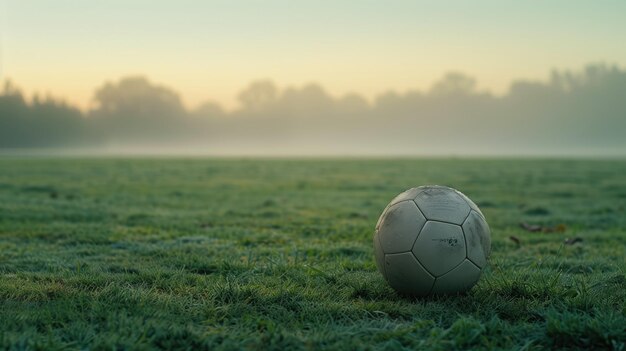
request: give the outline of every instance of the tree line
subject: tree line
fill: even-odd
[[[226,112],[219,104],[208,102],[193,110],[185,109],[178,94],[170,88],[155,84],[142,76],[128,77],[101,85],[93,95],[94,108],[86,112],[57,99],[35,97],[28,100],[16,86],[6,81],[0,95],[0,148],[9,149],[29,148],[128,147],[190,147],[217,153],[390,153],[405,154],[428,153],[577,153],[589,151],[619,153],[626,149],[626,71],[615,65],[591,64],[578,71],[553,71],[546,81],[516,80],[503,96],[477,89],[475,78],[456,72],[448,73],[425,91],[386,92],[369,101],[356,93],[334,98],[318,84],[281,88],[268,80],[253,82],[238,94],[239,108]]]

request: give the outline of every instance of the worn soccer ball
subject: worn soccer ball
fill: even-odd
[[[449,187],[432,185],[409,189],[395,197],[385,209],[379,218],[374,236],[374,246],[376,262],[379,270],[391,287],[400,293],[421,296],[432,294],[448,294],[469,290],[479,279],[489,257],[491,243],[489,226],[478,206],[462,193]]]

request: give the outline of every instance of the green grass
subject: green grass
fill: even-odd
[[[622,160],[472,160],[468,159],[340,160],[118,159],[28,159],[4,158],[0,160],[0,349],[9,349],[303,349],[572,349],[626,349],[626,162]],[[492,229],[492,257],[478,284],[468,294],[417,299],[399,296],[384,282],[373,261],[372,230],[383,207],[398,193],[412,186],[432,183],[452,186],[464,192],[480,206]],[[542,225],[566,225],[565,233],[528,233],[519,227],[520,221]],[[580,237],[582,242],[565,246],[565,238]],[[509,236],[519,238],[519,246]]]

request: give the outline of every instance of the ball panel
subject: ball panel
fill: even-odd
[[[385,255],[379,241],[378,233],[375,233],[373,237],[374,244],[374,248],[376,264],[380,273],[382,274],[385,279],[386,279],[385,265],[384,257]]]
[[[382,248],[385,253],[397,253],[410,251],[421,229],[426,222],[426,220],[413,201],[403,201],[389,207],[385,214],[378,231],[379,239]]]
[[[453,189],[440,186],[426,186],[421,187],[422,191],[418,193],[414,200],[419,208],[427,219],[452,223],[461,225],[469,213],[470,207],[468,203]]]
[[[468,260],[466,259],[454,269],[442,276],[437,278],[432,289],[432,293],[438,294],[455,293],[468,290],[473,287],[480,277],[481,271],[478,267]]]
[[[430,273],[435,276],[440,276],[446,273],[463,261],[466,257],[465,239],[461,227],[457,225],[448,223],[432,221],[427,221],[419,235],[412,249],[415,256]]]
[[[388,205],[383,211],[379,217],[377,222],[376,225],[375,230],[378,231],[386,213],[389,207]]]
[[[435,278],[427,272],[424,268],[416,259],[411,252],[396,254],[385,254],[385,270],[387,273],[387,279],[391,287],[401,293],[424,296],[429,294],[435,280]]]
[[[387,210],[393,205],[400,202],[408,200],[411,200],[415,198],[415,196],[419,190],[418,188],[410,188],[399,194],[391,200],[380,215],[376,225],[377,230],[380,226]]]
[[[466,221],[463,223],[462,228],[466,239],[468,255],[467,256],[471,261],[481,268],[485,267],[490,250],[490,237],[489,228],[486,222],[482,216],[476,212],[472,210]]]
[[[484,216],[480,209],[479,208],[471,199],[461,192],[457,190],[455,190],[457,194],[463,198],[468,204],[472,210],[476,211],[481,216],[484,218]]]
[[[422,190],[421,186],[420,188],[411,188],[401,193],[394,198],[389,204],[392,205],[402,201],[409,200],[413,200],[416,196],[418,193],[422,191]]]

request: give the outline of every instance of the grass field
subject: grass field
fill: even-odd
[[[526,349],[626,349],[626,160],[522,160],[419,159],[379,160],[117,159],[24,158],[0,158],[0,349],[278,349]],[[492,229],[492,257],[478,284],[468,294],[417,299],[400,296],[387,286],[373,262],[372,232],[380,212],[397,193],[422,183],[448,185],[463,191],[480,206]],[[521,222],[560,228],[554,232],[529,232],[519,227]],[[564,243],[567,238],[580,238],[572,245]]]

